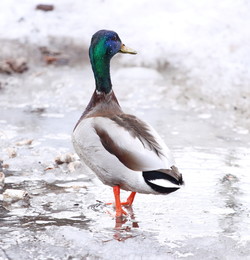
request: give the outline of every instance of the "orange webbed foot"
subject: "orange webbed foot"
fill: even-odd
[[[124,215],[128,215],[128,213],[124,210],[121,208],[121,210],[117,210],[116,208],[116,217],[122,217]]]
[[[130,196],[128,197],[126,202],[122,202],[121,205],[130,206],[131,206],[134,200],[136,193],[137,192],[131,192]]]
[[[120,199],[120,185],[119,187],[118,185],[113,187],[113,191],[115,199],[116,217],[122,217],[124,215],[128,215],[128,214],[124,209],[123,211],[122,206],[131,206],[134,200],[134,198],[136,194],[136,192],[131,192],[130,196],[128,197],[126,202],[121,202]],[[113,205],[113,203],[105,203],[105,205]]]
[[[131,193],[126,202],[122,203],[121,204],[120,197],[120,185],[119,187],[118,185],[113,187],[113,191],[115,199],[116,215],[116,217],[121,217],[123,215],[127,215],[127,212],[122,209],[122,205],[124,205],[131,206],[133,202],[136,192],[131,192]]]

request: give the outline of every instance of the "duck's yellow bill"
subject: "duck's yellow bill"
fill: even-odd
[[[125,53],[132,54],[136,54],[138,53],[134,50],[128,47],[123,44],[122,45],[120,51],[120,52]]]

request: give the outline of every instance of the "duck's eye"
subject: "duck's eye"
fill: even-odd
[[[113,41],[117,41],[117,36],[113,36],[112,39]]]

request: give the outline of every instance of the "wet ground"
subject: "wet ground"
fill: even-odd
[[[250,148],[249,131],[234,123],[230,112],[199,104],[185,106],[168,98],[168,90],[171,86],[166,84],[163,76],[156,74],[138,79],[132,74],[130,81],[127,69],[113,70],[113,85],[118,98],[124,110],[137,115],[152,124],[163,137],[175,156],[177,165],[183,174],[185,182],[184,188],[167,196],[144,195],[138,194],[132,208],[128,208],[129,215],[122,223],[115,221],[113,208],[104,204],[113,200],[111,188],[100,183],[86,167],[79,164],[72,147],[70,138],[72,130],[93,91],[92,75],[89,69],[69,68],[41,67],[18,76],[3,76],[1,82],[0,111],[0,147],[1,170],[5,173],[5,185],[2,192],[8,189],[19,189],[28,191],[29,198],[17,201],[0,200],[0,259],[156,259],[250,259]],[[55,162],[55,158],[66,154],[71,158],[71,162],[59,164]],[[127,197],[127,193],[123,192],[122,197]],[[146,70],[145,75],[150,75]]]

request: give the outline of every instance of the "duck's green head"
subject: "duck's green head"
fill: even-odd
[[[96,84],[96,90],[107,93],[111,90],[112,85],[111,84],[109,68],[110,64],[110,61],[113,56],[119,52],[124,53],[135,54],[137,52],[125,46],[121,41],[117,33],[113,31],[105,30],[101,30],[97,32],[92,36],[91,44],[89,50],[89,54],[92,67],[95,76]]]
[[[123,53],[136,54],[136,51],[133,50],[125,46],[121,41],[117,33],[113,31],[105,30],[101,30],[97,32],[92,36],[92,38],[91,43],[89,51],[90,59],[99,59],[97,58],[104,59],[111,59],[115,54],[119,52]]]

